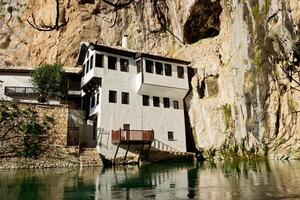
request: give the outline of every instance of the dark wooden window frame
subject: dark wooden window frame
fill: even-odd
[[[127,104],[128,106],[129,102],[129,93],[127,92],[123,92],[121,93],[122,97],[122,104]]]
[[[174,132],[172,131],[168,131],[168,140],[171,141],[175,141],[174,136]]]
[[[150,97],[147,95],[143,95],[142,98],[143,102],[142,100],[143,106],[150,106]]]
[[[183,79],[184,79],[184,67],[181,66],[177,66],[177,77]]]
[[[159,75],[163,75],[163,63],[159,62],[155,62],[155,73]]]
[[[95,107],[95,95],[91,97],[91,108]]]
[[[95,59],[96,59],[95,62],[95,67],[102,68],[103,68],[103,56],[104,58],[103,54],[96,53],[95,56],[96,54]]]
[[[163,100],[164,108],[170,108],[170,98],[166,97],[164,97]]]
[[[112,90],[109,90],[109,103],[117,103],[117,92]]]
[[[137,60],[136,63],[137,69],[137,73],[143,72],[142,71],[142,60]]]
[[[179,109],[179,101],[175,100],[173,102],[173,108],[175,109]]]
[[[153,106],[156,107],[160,107],[160,98],[156,96],[153,96]]]
[[[113,70],[117,70],[117,59],[118,61],[117,57],[113,56],[107,56],[108,61],[107,59],[108,69]]]
[[[90,71],[93,67],[93,62],[94,56],[93,54],[90,58],[90,61],[89,66],[90,64],[89,68],[90,66]]]
[[[148,73],[153,73],[153,69],[154,65],[153,67],[153,61],[151,60],[145,60],[146,64],[146,66],[144,67],[146,67],[145,71]]]
[[[127,59],[121,58],[120,61],[120,71],[125,72],[129,72],[129,60]],[[125,64],[127,61],[127,67]]]
[[[172,76],[172,65],[170,64],[164,64],[164,69],[166,77],[167,76]]]

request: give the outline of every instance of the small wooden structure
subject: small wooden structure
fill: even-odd
[[[117,149],[114,156],[114,160],[113,163],[115,164],[118,151],[120,147],[127,150],[125,154],[124,159],[125,161],[129,150],[134,151],[139,153],[138,161],[139,161],[142,154],[145,153],[148,155],[151,147],[151,145],[154,140],[154,131],[152,130],[127,130],[119,129],[121,130],[112,131],[112,144],[118,145]],[[147,146],[146,152],[144,152],[144,147]]]

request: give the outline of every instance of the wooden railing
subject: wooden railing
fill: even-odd
[[[125,130],[119,129],[121,130],[112,131],[112,143],[115,144],[122,142],[131,142],[129,141],[138,142],[152,142],[154,139],[154,131],[152,130]]]
[[[97,146],[104,147],[104,148],[108,148],[108,144],[110,132],[102,128],[97,128]]]

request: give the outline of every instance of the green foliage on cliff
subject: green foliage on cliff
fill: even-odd
[[[37,87],[38,92],[40,95],[40,101],[43,102],[49,101],[51,97],[63,96],[66,94],[67,90],[67,76],[62,67],[62,65],[58,64],[52,64],[54,65],[46,64],[37,68],[32,74],[32,82],[35,87]]]
[[[49,131],[54,122],[53,118],[48,116],[40,117],[38,113],[29,107],[21,107],[11,103],[0,103],[0,157],[25,157],[27,158],[32,157],[36,158],[37,157],[47,150],[50,143],[49,138]]]
[[[225,119],[226,130],[233,126],[232,117],[231,105],[227,104],[223,106],[224,119]]]

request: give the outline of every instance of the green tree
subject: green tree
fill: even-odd
[[[39,101],[42,102],[48,102],[52,97],[65,96],[65,95],[67,91],[67,76],[62,67],[62,65],[58,64],[52,64],[54,65],[46,64],[37,68],[32,74],[32,81],[33,85],[37,88],[37,90],[40,95]]]

